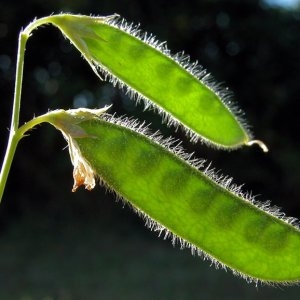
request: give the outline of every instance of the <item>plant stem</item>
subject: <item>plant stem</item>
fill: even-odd
[[[2,198],[7,179],[12,162],[15,152],[18,143],[23,136],[25,131],[33,127],[34,125],[30,127],[28,122],[26,127],[24,125],[22,130],[18,130],[19,124],[20,106],[21,100],[22,86],[23,74],[24,58],[26,43],[31,34],[31,32],[39,26],[51,22],[51,16],[35,20],[31,23],[23,30],[21,31],[19,35],[18,50],[16,66],[16,76],[13,107],[9,137],[6,151],[1,170],[0,177],[0,203]],[[40,123],[36,117],[35,122]]]
[[[16,77],[14,94],[14,98],[12,115],[8,143],[3,163],[0,176],[0,203],[2,198],[2,197],[13,158],[17,145],[19,141],[22,137],[22,135],[16,133],[19,125],[19,121],[20,107],[22,87],[23,72],[24,60],[25,48],[27,40],[29,36],[28,34],[24,34],[22,31],[19,36],[19,41],[17,58],[16,67]]]

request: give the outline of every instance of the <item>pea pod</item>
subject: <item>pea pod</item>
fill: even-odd
[[[242,145],[249,145],[255,143],[242,117],[241,111],[234,106],[229,98],[228,91],[213,83],[209,74],[200,66],[196,63],[191,63],[188,57],[181,54],[171,55],[165,44],[157,41],[152,35],[142,34],[138,28],[128,24],[117,16],[101,17],[93,17],[77,15],[62,14],[47,17],[36,21],[33,25],[28,27],[28,31],[44,23],[51,23],[59,28],[70,41],[75,45],[97,74],[110,80],[115,85],[126,87],[129,94],[138,101],[143,100],[146,107],[154,107],[162,114],[169,124],[182,125],[192,141],[202,140],[212,145],[222,148],[236,148]],[[266,151],[265,147],[261,142],[257,143]]]
[[[131,204],[137,212],[146,218],[146,222],[151,229],[172,237],[173,241],[179,240],[182,246],[186,246],[210,259],[217,264],[227,267],[249,280],[277,283],[296,282],[300,277],[300,233],[298,227],[292,225],[293,219],[285,218],[275,210],[271,210],[268,203],[263,205],[244,195],[239,188],[232,184],[230,179],[217,176],[211,170],[204,168],[202,161],[193,159],[178,146],[173,146],[170,140],[165,141],[157,135],[149,135],[148,129],[129,119],[122,119],[101,113],[100,118],[93,114],[89,115],[78,110],[69,112],[61,111],[47,115],[46,120],[61,130],[68,141],[72,160],[74,165],[74,191],[82,184],[91,189],[95,183],[90,178],[99,177],[101,182]]]

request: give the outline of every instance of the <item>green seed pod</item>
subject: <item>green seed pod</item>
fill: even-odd
[[[230,149],[245,145],[257,143],[266,151],[265,147],[261,142],[251,141],[252,137],[243,119],[241,110],[232,104],[228,91],[212,81],[211,77],[197,62],[192,63],[187,55],[180,54],[172,55],[164,43],[160,43],[151,35],[142,33],[138,27],[128,24],[117,16],[101,17],[93,17],[74,15],[63,14],[47,17],[44,22],[51,22],[61,30],[64,34],[77,48],[88,62],[99,77],[107,78],[115,85],[126,87],[128,94],[137,101],[143,100],[146,108],[155,107],[168,123],[177,126],[182,125],[186,132],[194,142],[200,139],[217,147]]]
[[[148,128],[129,118],[118,118],[105,114],[104,110],[88,115],[88,111],[74,110],[70,112],[58,111],[43,118],[62,131],[68,142],[74,169],[74,191],[81,185],[85,185],[89,190],[94,183],[94,176],[98,177],[102,183],[131,205],[146,221],[147,226],[166,238],[171,237],[173,243],[179,242],[182,247],[187,247],[205,258],[209,258],[217,266],[228,267],[238,274],[250,281],[272,283],[291,283],[300,280],[300,233],[294,218],[287,218],[275,208],[271,208],[268,202],[263,204],[244,194],[239,187],[233,184],[230,178],[217,175],[210,168],[205,168],[202,160],[194,159],[183,151],[179,145],[173,144],[172,139],[165,140],[157,134],[150,134]]]

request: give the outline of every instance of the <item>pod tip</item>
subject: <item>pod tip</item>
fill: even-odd
[[[247,146],[251,146],[255,144],[256,144],[261,148],[263,152],[267,153],[269,151],[268,148],[262,141],[258,140],[250,140],[252,141],[248,141],[246,144]]]

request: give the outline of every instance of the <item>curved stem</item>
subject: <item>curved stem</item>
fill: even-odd
[[[10,133],[9,138],[8,144],[0,176],[0,203],[3,194],[7,179],[12,162],[18,143],[25,135],[25,133],[37,125],[42,123],[45,122],[50,122],[49,117],[49,115],[53,115],[57,112],[55,110],[54,112],[45,114],[37,117],[31,120],[20,127],[15,131],[10,131],[14,134]]]
[[[0,203],[2,198],[8,175],[10,169],[17,145],[26,130],[18,130],[19,124],[20,106],[21,100],[22,86],[23,74],[24,58],[26,43],[31,34],[32,31],[41,25],[51,22],[51,16],[35,20],[27,26],[24,30],[20,32],[19,37],[18,52],[17,56],[16,69],[16,76],[13,107],[9,137],[7,147],[4,158],[1,170],[0,177]]]
[[[29,36],[22,31],[19,36],[19,42],[17,58],[16,69],[16,78],[14,94],[14,98],[12,116],[9,137],[6,151],[1,171],[0,176],[0,201],[1,201],[4,190],[14,154],[18,143],[22,136],[15,133],[19,125],[19,121],[20,107],[22,87],[23,72],[24,60],[25,48],[27,40]]]

